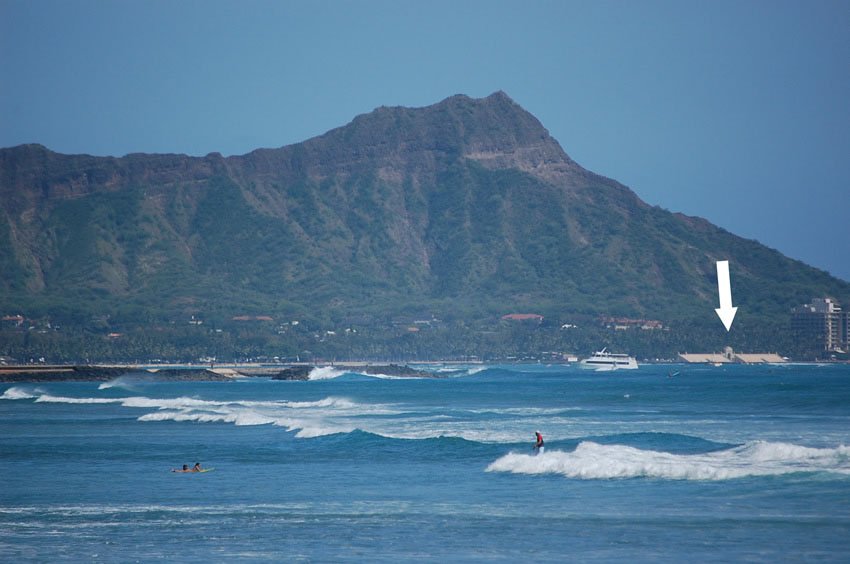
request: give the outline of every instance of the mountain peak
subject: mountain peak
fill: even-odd
[[[489,169],[518,169],[545,180],[574,183],[575,177],[586,173],[563,150],[538,119],[515,102],[502,90],[483,98],[473,98],[463,94],[456,94],[432,105],[417,108],[380,106],[371,112],[357,116],[348,124],[301,144],[306,160],[313,163],[316,177],[325,176],[319,171],[325,156],[347,154],[345,158],[335,160],[347,167],[357,162],[377,160],[387,166],[413,158],[419,160],[470,159]]]
[[[439,107],[444,104],[452,108],[463,124],[465,146],[462,156],[476,161],[488,168],[495,169],[515,168],[531,174],[543,180],[563,182],[574,184],[577,176],[583,175],[585,171],[567,155],[538,119],[516,102],[501,89],[484,98],[471,98],[464,95],[453,96],[434,106]]]
[[[489,104],[506,106],[507,107],[512,106],[521,111],[525,112],[526,111],[505,92],[501,90],[498,90],[480,100]]]
[[[815,296],[829,295],[850,303],[850,285],[713,226],[646,205],[625,186],[585,170],[573,163],[538,120],[501,90],[481,99],[458,95],[422,108],[382,107],[311,140],[278,149],[259,150],[243,156],[130,155],[118,158],[58,154],[36,144],[0,151],[0,310],[49,317],[84,326],[108,312],[112,319],[92,325],[93,330],[128,328],[127,354],[137,354],[155,323],[183,328],[191,315],[225,324],[240,314],[350,326],[350,319],[368,319],[369,328],[383,331],[377,323],[422,312],[463,323],[463,334],[481,343],[470,320],[487,332],[506,311],[536,311],[550,320],[625,316],[688,323],[687,332],[658,335],[667,347],[696,342],[701,347],[713,333],[691,333],[691,320],[714,315],[716,288],[712,271],[718,256],[738,265],[735,290],[747,299],[750,326],[773,332],[773,321],[786,319],[791,307]],[[393,323],[386,343],[362,345],[371,352],[426,350],[430,343],[453,343],[435,354],[475,350],[425,330],[400,337]],[[321,354],[339,355],[354,341],[330,339],[322,346],[301,328],[284,336],[270,332],[270,348],[323,346]],[[558,342],[557,330],[535,342]],[[222,334],[214,343],[238,342]],[[501,351],[509,350],[495,340],[492,346]],[[97,350],[107,341],[97,337]]]
[[[502,90],[497,90],[488,96],[487,99],[504,100],[508,101],[513,102],[509,95]]]
[[[427,107],[439,106],[444,104],[461,103],[485,105],[490,104],[509,104],[514,106],[519,110],[524,111],[508,94],[501,90],[498,90],[485,97],[479,98],[475,98],[462,93],[455,94],[437,103]]]

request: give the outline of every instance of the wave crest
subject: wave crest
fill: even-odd
[[[196,412],[187,411],[161,411],[143,415],[136,420],[141,421],[166,421],[210,423],[215,422],[232,423],[237,426],[243,426],[264,425],[274,423],[274,419],[251,412],[235,413],[236,412],[224,413]]]
[[[122,403],[122,398],[79,398],[56,396],[48,394],[42,394],[34,398],[36,403],[56,403],[79,404],[101,404]]]
[[[28,399],[32,399],[38,397],[32,393],[28,391],[24,388],[15,386],[17,387],[12,387],[6,390],[2,396],[0,396],[0,399],[13,400]]]
[[[683,455],[639,449],[622,445],[604,445],[586,441],[579,444],[574,452],[550,451],[538,456],[510,453],[496,460],[487,467],[487,472],[507,472],[521,474],[560,474],[567,477],[581,479],[652,478],[682,480],[723,480],[755,476],[767,476],[803,472],[828,472],[850,475],[850,448],[842,445],[836,448],[813,448],[785,443],[755,441],[730,449],[702,454]]]
[[[315,367],[310,372],[308,376],[308,380],[320,380],[333,379],[341,376],[347,372],[331,367]]]

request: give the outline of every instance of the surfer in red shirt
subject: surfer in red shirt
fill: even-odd
[[[542,454],[544,451],[544,443],[542,435],[539,431],[535,431],[536,443],[533,448],[534,448],[537,454]]]

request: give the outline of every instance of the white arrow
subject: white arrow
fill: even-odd
[[[728,261],[716,261],[719,301],[720,307],[714,309],[726,328],[728,333],[730,329],[738,308],[732,306],[731,289]]]

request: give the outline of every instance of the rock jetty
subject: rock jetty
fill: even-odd
[[[444,377],[443,375],[415,369],[405,365],[388,364],[390,365],[371,365],[362,367],[350,368],[351,372],[365,374],[415,378],[439,378]],[[271,376],[272,379],[279,380],[309,380],[309,375],[316,366],[295,366],[287,368]]]
[[[87,365],[25,365],[23,366],[6,366],[0,367],[0,382],[51,382],[84,381],[105,382],[119,377],[131,375],[143,379],[170,381],[225,381],[233,378],[208,369],[196,368],[173,368],[154,370],[146,370],[133,367],[122,367]]]

